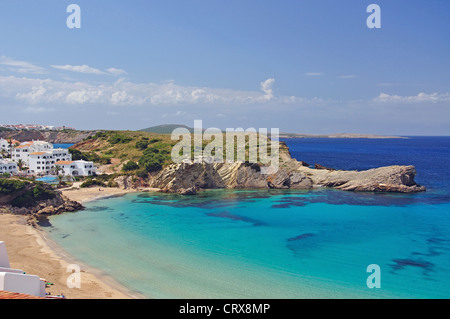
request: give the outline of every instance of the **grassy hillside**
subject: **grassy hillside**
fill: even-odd
[[[101,165],[100,170],[108,174],[132,174],[145,177],[147,173],[157,171],[168,165],[173,163],[171,157],[172,148],[178,141],[171,141],[171,134],[162,134],[139,131],[101,131],[70,148],[74,160],[82,159],[92,161]],[[260,148],[258,143],[254,144],[247,140],[245,151],[247,161],[250,149]],[[204,139],[202,146],[202,150],[211,142]],[[194,144],[192,141],[191,146],[191,160],[194,156]],[[237,159],[237,148],[234,144],[235,160]],[[226,154],[225,137],[224,135],[224,144],[223,153]],[[281,144],[281,149],[286,148],[284,144]]]
[[[139,173],[144,174],[153,170],[158,170],[164,166],[171,163],[171,149],[178,141],[171,141],[171,135],[165,134],[158,134],[140,131],[102,131],[71,147],[70,150],[74,160],[82,159],[89,160],[104,166],[100,168],[109,173]],[[131,164],[125,165],[130,162],[135,163],[140,165],[134,166]]]
[[[141,131],[159,134],[170,134],[177,128],[187,128],[191,133],[195,130],[194,129],[184,125],[176,124],[163,124],[165,125],[160,125],[147,128],[140,130]]]

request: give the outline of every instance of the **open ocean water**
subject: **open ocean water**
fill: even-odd
[[[203,192],[196,196],[184,196],[155,193],[132,194],[88,203],[85,211],[50,217],[51,226],[47,228],[50,238],[79,260],[106,273],[128,288],[149,297],[160,298],[450,298],[450,171],[447,166],[450,158],[450,137],[412,137],[404,139],[285,139],[293,157],[311,164],[317,163],[338,169],[366,169],[389,165],[415,165],[418,173],[416,181],[428,188],[428,192],[415,194],[388,194],[356,193],[323,189],[308,191],[272,190],[213,190]],[[366,282],[368,276],[367,267],[372,264],[379,265],[381,288],[368,289]]]

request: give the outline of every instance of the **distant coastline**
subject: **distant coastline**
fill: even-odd
[[[76,144],[83,141],[99,132],[109,131],[107,130],[72,130],[70,129],[59,131],[40,130],[34,129],[32,130],[12,130],[0,131],[0,138],[12,138],[22,142],[32,140],[44,140],[52,143],[61,144]],[[279,135],[280,138],[322,138],[369,139],[408,139],[408,137],[400,136],[353,133],[314,134],[281,132]],[[165,124],[143,129],[136,132],[145,132],[159,134],[171,134],[174,129],[179,128],[186,128],[193,134],[194,129],[185,125],[179,124]]]
[[[280,133],[279,136],[281,138],[343,138],[350,139],[354,138],[363,139],[408,139],[408,137],[398,136],[381,135],[369,134],[347,133],[325,134],[312,134],[290,133]]]

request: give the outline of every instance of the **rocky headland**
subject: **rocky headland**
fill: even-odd
[[[191,195],[201,190],[208,189],[297,189],[332,188],[348,191],[367,192],[387,192],[412,193],[426,191],[425,187],[418,185],[415,181],[416,171],[414,166],[391,166],[376,168],[364,171],[347,171],[330,168],[317,164],[312,168],[306,163],[292,158],[286,145],[282,145],[280,156],[280,166],[277,172],[273,174],[262,174],[260,164],[238,163],[183,163],[170,165],[158,172],[149,174],[149,178],[139,178],[128,176],[121,176],[115,179],[120,186],[126,188],[135,188],[146,187],[159,188],[161,192],[176,193]]]
[[[319,170],[301,166],[294,170],[282,168],[276,173],[271,175],[263,175],[259,170],[241,163],[231,164],[200,164],[179,164],[171,166],[152,176],[147,181],[141,180],[133,182],[125,177],[118,177],[118,183],[127,187],[132,187],[137,182],[142,186],[158,188],[163,192],[186,194],[194,194],[201,189],[216,189],[220,188],[229,189],[300,189],[327,188],[334,188],[346,191],[371,192],[387,192],[410,193],[426,191],[425,187],[416,184],[414,180],[417,170],[412,166],[391,166],[378,168],[365,171],[344,171],[323,169]]]
[[[63,195],[60,191],[52,189],[52,187],[43,183],[10,179],[0,179],[0,214],[6,213],[10,214],[27,216],[28,223],[34,225],[40,220],[42,220],[51,215],[61,214],[65,212],[73,212],[85,209],[79,202],[71,200],[67,197]]]

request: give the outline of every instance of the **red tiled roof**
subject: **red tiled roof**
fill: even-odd
[[[75,162],[73,161],[58,161],[54,164],[61,165],[69,165]]]
[[[28,143],[26,144],[20,145],[15,148],[18,149],[19,149],[31,146],[33,143]]]
[[[44,299],[46,298],[29,295],[17,293],[5,291],[0,291],[0,299]]]

